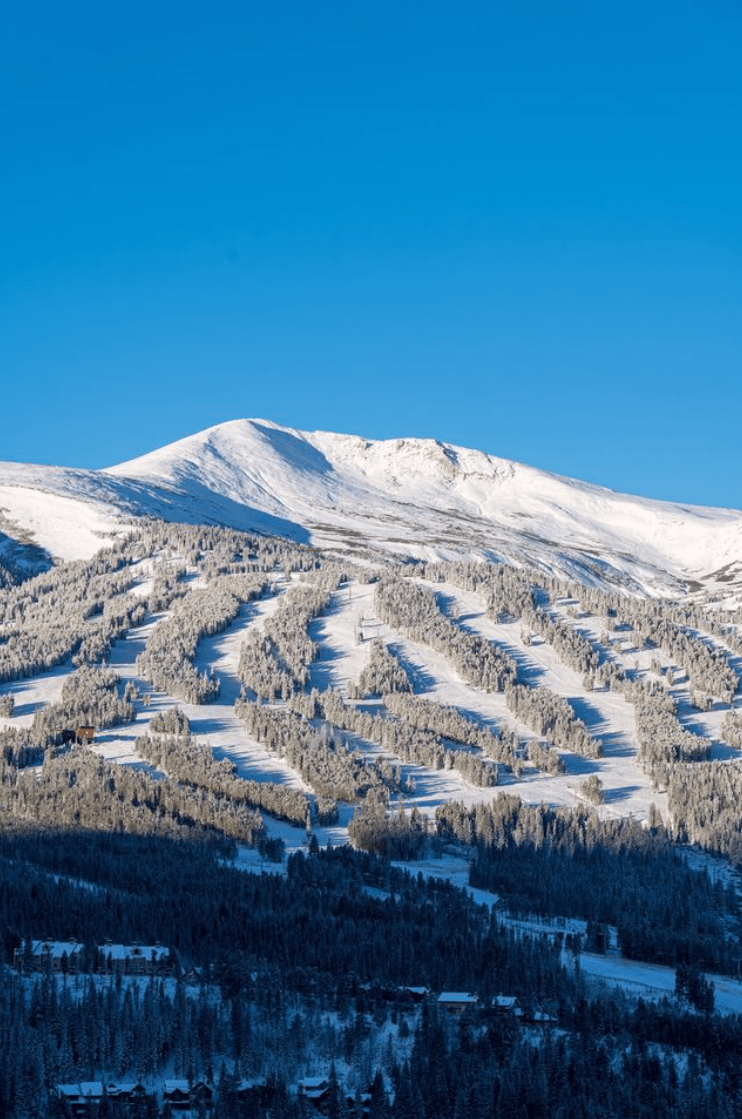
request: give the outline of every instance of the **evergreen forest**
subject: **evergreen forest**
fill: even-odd
[[[61,1086],[101,1083],[104,1093],[83,1107],[89,1116],[170,1116],[166,1082],[209,1086],[190,1112],[219,1118],[317,1115],[302,1083],[323,1078],[322,1114],[394,1119],[652,1116],[737,1117],[742,1109],[742,898],[742,766],[742,610],[720,597],[649,598],[593,582],[567,582],[544,571],[492,563],[403,561],[360,546],[348,556],[225,528],[150,521],[87,560],[62,563],[28,579],[6,572],[0,592],[0,1063],[0,1113],[8,1119],[67,1118],[74,1110]],[[140,975],[100,967],[104,945],[167,946],[168,969]],[[600,961],[637,969],[653,964],[670,982],[652,989],[609,978]],[[446,1010],[443,992],[470,996],[463,1012]],[[107,1090],[121,1084],[141,1086],[134,1100]],[[38,956],[41,943],[62,946],[55,961]]]

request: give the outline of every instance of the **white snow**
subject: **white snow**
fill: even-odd
[[[115,535],[123,531],[120,516],[114,507],[72,496],[24,486],[0,484],[0,509],[8,520],[22,529],[25,535],[55,558],[70,560],[89,558],[112,540]],[[0,481],[4,479],[4,464],[0,464]],[[11,532],[10,526],[4,531]]]
[[[544,569],[596,581],[617,581],[653,593],[669,593],[687,574],[700,578],[742,559],[742,513],[647,501],[545,473],[506,460],[428,440],[367,441],[353,436],[300,432],[262,421],[241,420],[215,427],[146,456],[102,472],[0,463],[0,531],[13,527],[57,558],[85,558],[144,514],[280,532],[337,548],[375,548],[432,558],[476,555],[540,564]],[[529,769],[497,790],[471,787],[455,772],[403,766],[417,786],[406,802],[431,816],[443,801],[456,798],[470,805],[507,791],[529,803],[576,804],[580,782],[588,772],[597,772],[606,787],[602,815],[646,815],[653,800],[665,815],[664,796],[653,792],[637,761],[633,707],[616,692],[586,692],[581,676],[562,664],[553,648],[537,639],[525,646],[519,622],[491,622],[476,595],[446,584],[435,584],[435,590],[454,599],[463,625],[505,645],[532,678],[571,700],[605,750],[596,763],[565,754],[567,773],[554,778]],[[250,628],[261,626],[280,601],[277,595],[246,605],[226,631],[199,644],[196,667],[214,669],[223,684],[217,703],[193,706],[152,690],[137,676],[136,659],[157,619],[150,619],[113,646],[108,665],[150,697],[133,724],[99,732],[93,749],[111,761],[151,769],[136,753],[135,737],[145,733],[154,714],[176,704],[183,708],[199,741],[233,760],[241,776],[307,789],[297,773],[250,738],[234,714],[240,646]],[[310,668],[312,685],[346,690],[367,663],[371,638],[377,636],[394,645],[413,674],[416,690],[493,725],[529,733],[515,721],[502,695],[482,693],[461,679],[446,658],[381,624],[374,614],[374,586],[353,581],[334,593],[329,609],[309,627],[322,655]],[[625,960],[615,954],[580,956],[583,972],[653,998],[674,990],[673,970]],[[0,686],[16,698],[16,717],[0,720],[0,726],[29,726],[37,709],[58,700],[69,665],[30,679]],[[705,715],[689,711],[687,683],[680,678],[672,691],[681,701],[680,718],[716,738],[724,711],[718,706]],[[646,674],[653,659],[670,664],[660,650],[637,651],[615,633],[610,655]],[[467,884],[466,860],[448,857],[407,866]],[[717,1007],[724,1012],[742,1011],[742,988],[732,980],[714,976]],[[306,846],[305,830],[266,817],[270,833],[284,839],[289,850]],[[353,808],[342,804],[337,826],[316,830],[319,843],[344,843]],[[249,870],[280,870],[249,851],[240,854],[240,865]],[[596,617],[581,617],[578,625],[598,641],[604,623]],[[478,901],[491,905],[496,899],[482,891],[471,891]]]
[[[93,553],[103,537],[144,514],[192,522],[222,523],[353,550],[370,546],[400,554],[447,558],[471,555],[539,564],[545,569],[598,582],[606,579],[651,593],[677,591],[686,577],[702,578],[742,559],[742,512],[682,505],[629,496],[476,451],[426,439],[367,440],[357,436],[301,431],[260,420],[236,420],[216,426],[131,461],[98,472],[8,463],[0,464],[0,508],[7,508],[9,517],[55,555],[67,558]]]

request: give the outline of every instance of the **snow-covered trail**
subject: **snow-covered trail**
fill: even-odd
[[[306,786],[291,768],[252,739],[234,712],[234,703],[240,688],[237,672],[241,645],[250,629],[260,625],[278,607],[279,595],[243,605],[238,615],[222,633],[200,640],[194,663],[199,672],[213,668],[221,680],[221,692],[216,701],[209,704],[189,704],[152,689],[136,673],[136,657],[144,650],[147,638],[159,618],[151,620],[114,644],[109,661],[109,666],[125,680],[131,680],[149,700],[146,705],[139,705],[135,723],[105,730],[96,736],[96,752],[109,759],[124,764],[144,764],[136,752],[135,741],[138,736],[145,734],[154,715],[174,707],[180,707],[188,718],[194,736],[214,750],[216,757],[227,756],[234,762],[241,777],[258,781],[279,783],[306,790]]]

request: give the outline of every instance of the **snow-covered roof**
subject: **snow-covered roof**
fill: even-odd
[[[316,1076],[318,1077],[306,1077],[301,1079],[298,1083],[298,1089],[299,1093],[309,1099],[320,1099],[329,1088],[329,1083],[326,1077]]]
[[[476,1004],[478,1001],[478,996],[463,992],[442,992],[437,1001],[440,1003],[461,1003]]]
[[[188,1080],[182,1079],[173,1079],[164,1081],[163,1086],[163,1091],[168,1094],[179,1092],[189,1093],[191,1087]]]
[[[83,945],[74,940],[68,941],[37,940],[32,942],[32,946],[31,951],[33,956],[48,956],[51,958],[60,958],[66,954],[68,956],[81,952]]]
[[[102,1097],[105,1088],[101,1082],[80,1082],[78,1083],[57,1085],[57,1093],[68,1098],[84,1097],[89,1098]]]
[[[142,957],[148,960],[162,960],[168,957],[170,953],[169,948],[158,945],[139,945],[105,944],[98,947],[99,951],[107,958],[114,960],[125,960]]]
[[[328,1082],[326,1077],[318,1076],[316,1077],[305,1077],[300,1080],[299,1083],[300,1088],[306,1089],[317,1088],[324,1085],[327,1086]]]
[[[124,1094],[131,1094],[138,1090],[143,1090],[143,1085],[137,1082],[124,1082],[118,1083],[112,1082],[104,1086],[102,1082],[93,1081],[67,1084],[60,1084],[56,1086],[56,1090],[59,1095],[69,1099],[96,1099],[101,1097],[105,1094],[112,1096]]]

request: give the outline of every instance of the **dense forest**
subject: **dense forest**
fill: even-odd
[[[740,1085],[738,1061],[742,1021],[666,1002],[651,1004],[590,990],[553,937],[517,934],[449,883],[413,877],[372,855],[341,848],[292,855],[283,874],[250,875],[229,867],[223,845],[123,835],[32,830],[3,836],[0,911],[6,957],[42,924],[50,936],[68,936],[71,925],[90,949],[108,936],[130,940],[170,939],[181,966],[199,964],[208,980],[194,988],[183,981],[153,979],[136,983],[86,972],[60,980],[50,974],[22,978],[7,970],[0,998],[4,1115],[47,1114],[49,1085],[110,1075],[148,1081],[163,1067],[187,1079],[205,1078],[217,1086],[216,1116],[258,1115],[261,1095],[238,1091],[247,1082],[284,1101],[282,1114],[307,1114],[288,1089],[312,1061],[324,1059],[343,1070],[346,1092],[372,1091],[372,1116],[543,1114],[545,1100],[556,1115],[619,1114],[632,1098],[641,1113],[670,1116],[689,1105],[710,1116],[732,1116]],[[458,1020],[438,1011],[434,1000],[418,1001],[411,988],[470,991],[480,997],[481,1008]],[[523,1021],[486,1006],[498,993],[518,997]],[[545,1007],[554,1025],[546,1029],[526,1024]],[[349,1114],[340,1092],[336,1114]]]

